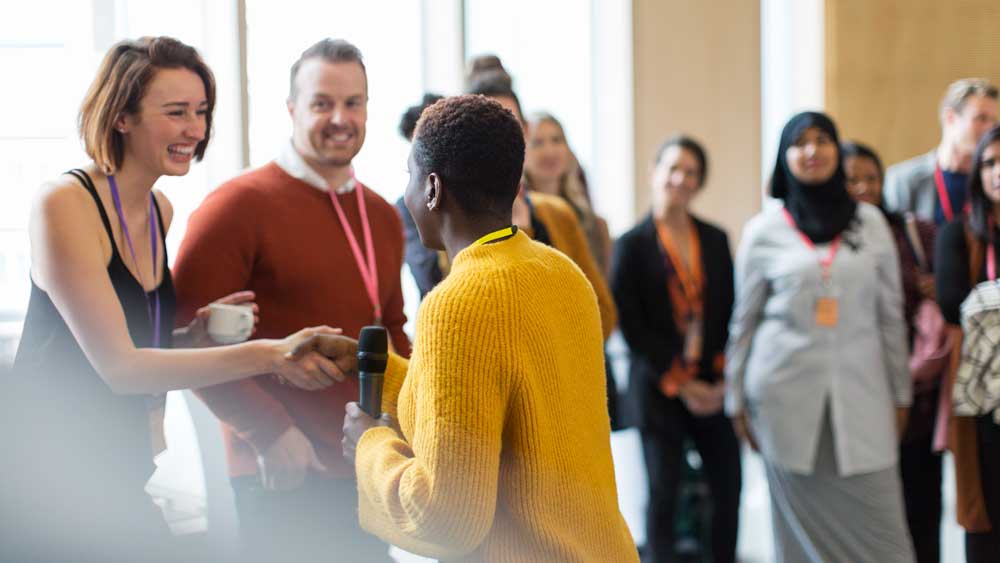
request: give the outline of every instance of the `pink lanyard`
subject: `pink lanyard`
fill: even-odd
[[[147,303],[147,313],[152,327],[152,348],[160,348],[160,321],[161,307],[158,290],[158,286],[152,289],[154,306],[145,290],[145,284],[140,270],[128,227],[124,216],[118,188],[113,175],[108,175],[109,183],[113,200],[115,204],[122,231],[136,268],[136,272]],[[154,207],[154,196],[150,192],[150,201],[148,214],[151,236],[153,282],[156,282],[157,260],[157,239],[159,230]]]
[[[378,276],[371,230],[364,199],[363,188],[359,182],[355,182],[354,190],[357,194],[358,204],[367,257],[367,261],[361,251],[360,247],[341,205],[334,190],[329,192],[330,197],[350,246],[367,293],[374,310],[375,324],[382,324],[382,310],[378,293]]]
[[[989,281],[996,280],[996,267],[995,248],[993,240],[994,238],[994,220],[991,218],[988,222],[988,228],[990,241],[987,246],[987,255],[986,260],[987,274]]]
[[[823,282],[829,282],[831,275],[831,268],[837,252],[838,252],[841,240],[841,236],[839,234],[832,240],[828,254],[825,258],[820,258],[820,264],[822,271]],[[787,222],[799,235],[801,239],[810,250],[815,251],[816,247],[812,240],[807,237],[797,226],[793,218],[787,209],[783,208],[782,211]]]

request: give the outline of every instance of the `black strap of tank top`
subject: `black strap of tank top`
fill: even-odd
[[[114,243],[114,235],[111,227],[111,223],[103,204],[96,189],[95,185],[87,172],[81,169],[73,169],[66,172],[66,174],[72,175],[81,183],[94,199],[102,220],[104,226],[112,243],[113,251],[117,253],[117,247]],[[158,200],[154,196],[153,201],[157,215],[158,223],[160,226],[159,233],[164,251],[163,256],[163,263],[167,262],[166,250],[165,231],[162,214]]]
[[[167,255],[165,235],[166,226],[163,221],[161,210],[157,199],[154,195],[153,201],[157,217],[157,223],[159,226],[159,233],[161,240],[163,251],[163,255],[162,259],[165,267],[167,259]]]
[[[550,235],[546,226],[537,216],[534,205],[529,196],[525,192],[525,198],[524,198],[529,210],[530,222],[533,233],[533,240],[551,247],[553,246]]]
[[[112,243],[113,251],[118,252],[114,242],[114,235],[109,218],[93,182],[89,175],[83,169],[71,169],[65,173],[74,176],[93,198],[100,214],[103,224]]]

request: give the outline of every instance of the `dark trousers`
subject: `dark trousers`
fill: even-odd
[[[981,479],[985,506],[992,528],[991,532],[977,533],[966,533],[966,559],[968,563],[995,563],[1000,561],[1000,426],[994,423],[991,414],[979,417],[977,421],[977,442],[979,453]]]
[[[649,482],[649,501],[646,517],[647,544],[642,560],[647,563],[676,562],[675,543],[675,520],[680,482],[683,466],[683,446],[686,436],[691,438],[702,459],[702,470],[706,476],[712,500],[711,549],[714,563],[731,563],[735,562],[741,485],[741,471],[740,448],[729,419],[722,414],[701,418],[693,416],[678,399],[670,399],[666,410],[640,429],[643,451]]]
[[[388,554],[388,545],[360,528],[357,513],[358,502],[356,484],[353,479],[331,479],[310,475],[299,489],[288,491],[272,491],[264,489],[256,476],[234,478],[232,482],[239,519],[243,561],[257,562],[319,562],[348,561],[362,563],[392,561]]]
[[[932,451],[934,417],[936,416],[937,390],[929,393],[915,396],[906,434],[900,448],[899,464],[908,526],[913,543],[917,563],[939,563],[942,509],[942,456]]]

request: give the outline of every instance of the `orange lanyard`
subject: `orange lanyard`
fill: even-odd
[[[371,228],[367,214],[362,185],[357,181],[354,189],[357,194],[358,205],[367,257],[363,254],[356,238],[335,192],[330,191],[329,195],[346,236],[370,301],[374,309],[375,323],[380,325],[382,321],[382,310],[378,293],[378,277]]]
[[[700,315],[702,308],[702,290],[704,282],[704,275],[702,267],[700,242],[695,225],[691,222],[688,244],[690,263],[685,264],[674,240],[665,224],[656,220],[656,226],[659,239],[666,252],[676,274],[685,297],[691,305],[693,312]]]

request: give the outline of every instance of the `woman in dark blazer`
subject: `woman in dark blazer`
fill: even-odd
[[[723,372],[729,320],[734,298],[732,261],[726,233],[690,214],[690,202],[703,186],[708,168],[704,148],[685,135],[669,138],[658,151],[651,175],[653,212],[618,240],[611,280],[619,314],[620,327],[631,352],[628,414],[640,432],[649,481],[646,561],[673,561],[675,511],[682,467],[684,439],[690,438],[701,456],[713,503],[711,548],[714,562],[722,563],[735,561],[741,472],[739,444],[730,423],[722,411],[724,391]]]

